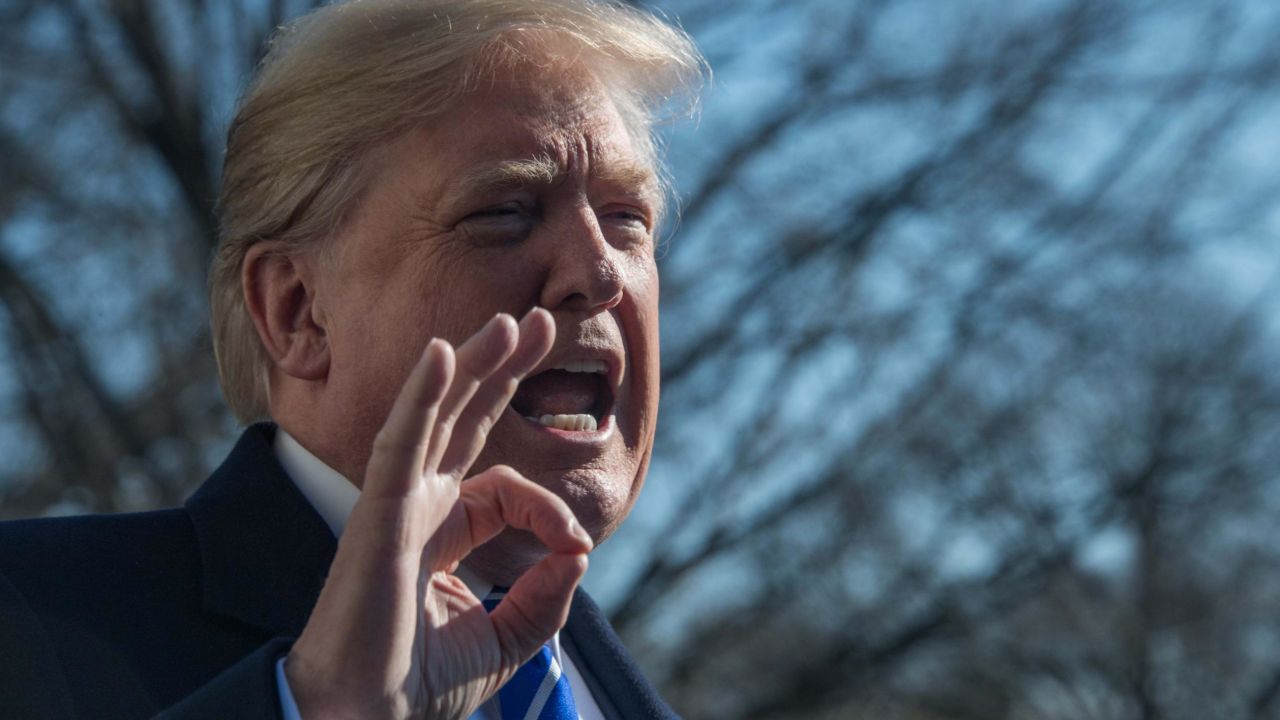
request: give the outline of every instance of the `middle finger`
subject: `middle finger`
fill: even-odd
[[[439,465],[440,473],[462,478],[483,448],[489,432],[506,408],[519,383],[548,353],[555,339],[555,326],[547,310],[535,307],[520,322],[517,346],[502,367],[493,372],[478,388],[458,419],[452,438]]]
[[[478,388],[514,351],[518,340],[518,329],[513,317],[500,312],[456,351],[456,366],[454,378],[440,404],[439,412],[430,435],[423,471],[428,473],[435,472],[448,445],[459,417]]]

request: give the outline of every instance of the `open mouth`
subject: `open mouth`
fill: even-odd
[[[584,360],[567,362],[526,378],[520,383],[511,401],[512,409],[531,422],[558,430],[576,432],[595,432],[612,411],[613,394],[608,381],[606,362],[599,360]]]

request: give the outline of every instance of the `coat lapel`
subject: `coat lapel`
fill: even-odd
[[[635,664],[600,609],[583,590],[578,590],[572,603],[569,618],[562,632],[562,639],[566,639],[575,663],[607,717],[624,719],[639,718],[679,718],[672,709],[661,699],[656,690]]]
[[[273,635],[298,637],[321,590],[336,549],[336,539],[278,463],[273,448],[275,425],[257,424],[246,429],[226,460],[185,504],[197,534],[203,567],[203,604],[207,611],[227,616],[268,631]]]

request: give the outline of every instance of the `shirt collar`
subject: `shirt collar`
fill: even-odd
[[[302,494],[321,517],[332,532],[335,538],[340,538],[360,492],[352,482],[318,458],[282,429],[277,429],[274,442],[274,451],[281,465]],[[493,585],[477,576],[466,567],[460,565],[454,573],[477,598],[483,599],[491,592]]]

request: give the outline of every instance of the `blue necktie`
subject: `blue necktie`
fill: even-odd
[[[533,657],[518,669],[516,673],[498,692],[502,720],[577,720],[578,716],[568,680],[552,653],[549,645],[543,645]],[[495,588],[483,602],[486,611],[492,611],[506,594],[506,588]]]

